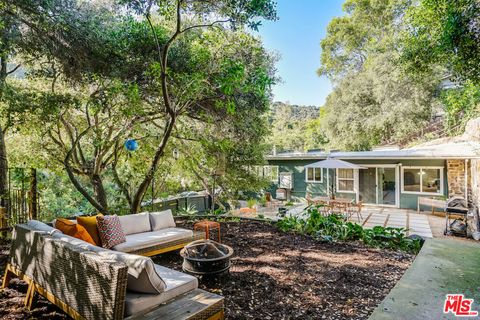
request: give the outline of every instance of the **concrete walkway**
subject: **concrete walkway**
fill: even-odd
[[[439,239],[427,239],[427,240],[412,265],[384,300],[375,310],[369,319],[374,320],[406,319],[411,320],[419,319],[423,320],[430,319],[460,319],[451,313],[443,314],[444,301],[447,294],[464,294],[466,299],[474,299],[472,310],[480,311],[480,244],[469,241],[443,238]]]

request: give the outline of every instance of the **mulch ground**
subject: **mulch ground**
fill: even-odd
[[[368,248],[359,243],[322,243],[305,236],[281,232],[273,226],[265,223],[248,221],[222,223],[222,242],[232,246],[235,250],[229,275],[216,279],[201,279],[199,287],[225,296],[225,313],[227,319],[366,319],[384,298],[400,278],[413,260],[414,256],[406,253]],[[29,312],[23,309],[23,302],[27,289],[26,284],[21,281],[13,280],[9,288],[0,292],[0,319],[66,319],[61,311],[47,301],[40,298],[33,310]],[[172,252],[154,258],[155,262],[177,270],[181,270],[182,259],[177,252]],[[2,243],[0,249],[0,264],[3,269],[8,251],[8,244]]]

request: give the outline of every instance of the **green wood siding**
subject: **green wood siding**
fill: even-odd
[[[306,182],[305,166],[321,160],[299,160],[293,159],[291,160],[268,160],[269,164],[279,166],[279,173],[284,172],[288,172],[293,173],[293,188],[291,191],[291,196],[303,198],[306,197],[307,192],[314,196],[327,196],[327,169],[323,169],[323,178],[322,182]],[[446,161],[441,159],[398,160],[385,160],[373,159],[353,160],[345,159],[346,161],[361,165],[385,165],[400,164],[403,166],[411,166],[428,167],[432,166],[439,167],[443,167],[444,189],[443,191],[445,196],[448,196],[448,189],[446,165]],[[403,178],[401,175],[401,170],[399,170],[399,178],[398,187],[400,190],[400,195],[399,204],[400,208],[411,209],[417,209],[417,200],[419,196],[428,197],[428,195],[416,194],[407,194],[401,192],[401,181]],[[336,193],[337,197],[356,199],[356,193]],[[268,190],[274,195],[279,184],[272,184]],[[330,184],[335,184],[334,176],[334,170],[330,169]]]

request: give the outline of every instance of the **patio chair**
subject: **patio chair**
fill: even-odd
[[[281,206],[282,202],[278,200],[273,198],[270,192],[267,192],[265,193],[266,207],[271,208],[277,208]]]
[[[359,203],[353,204],[353,203],[348,206],[347,211],[347,220],[348,220],[355,214],[356,214],[358,222],[362,222],[360,221],[363,220],[363,216],[362,216],[361,212],[363,205],[364,204],[360,201]]]
[[[323,216],[327,216],[331,214],[333,209],[333,206],[330,204],[326,202],[319,202],[316,204],[320,205],[318,207],[318,212]]]

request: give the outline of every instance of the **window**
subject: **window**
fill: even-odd
[[[403,176],[402,185],[402,192],[407,193],[414,193],[437,194],[443,194],[443,168],[437,167],[402,167]]]
[[[315,183],[322,182],[323,178],[323,169],[321,168],[315,168],[307,167],[306,170],[306,182],[313,182]]]
[[[280,179],[279,186],[280,188],[293,189],[293,177],[292,173],[287,172],[283,172],[281,173],[280,174]]]
[[[337,169],[337,192],[355,192],[355,179],[354,170],[352,169]]]
[[[260,177],[265,178],[272,182],[277,183],[278,183],[279,171],[279,167],[277,166],[270,166],[266,165],[268,166],[253,166],[252,171],[253,169],[253,173]]]
[[[279,167],[277,166],[264,166],[263,169],[263,176],[273,182],[276,183],[278,182],[279,174]]]

